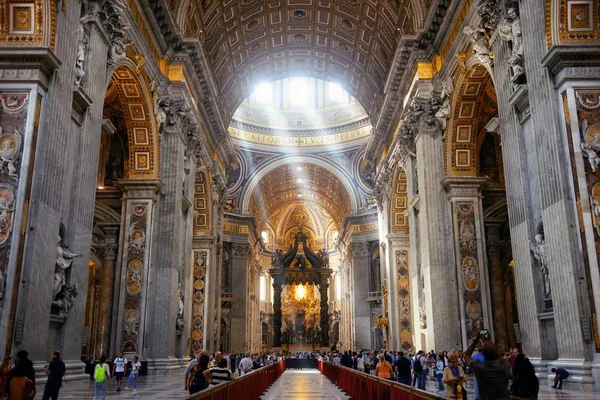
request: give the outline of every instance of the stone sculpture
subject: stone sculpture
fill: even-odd
[[[492,64],[491,51],[488,38],[485,29],[477,27],[465,26],[463,33],[469,36],[471,42],[473,47],[473,53],[479,60],[483,64],[491,66]]]
[[[176,330],[179,331],[183,331],[184,327],[184,304],[183,300],[184,296],[184,293],[181,287],[181,283],[179,284],[178,295],[178,308],[176,322]]]
[[[52,306],[56,309],[56,312],[59,317],[66,318],[68,314],[74,303],[74,298],[78,296],[77,289],[77,284],[75,283],[73,284],[69,284],[64,286],[62,291],[58,295],[52,302]]]
[[[22,135],[15,127],[12,134],[4,133],[2,127],[0,127],[0,172],[6,173],[11,178],[16,181],[18,181],[17,166],[19,161]]]
[[[516,8],[509,8],[507,11],[507,16],[500,25],[499,30],[499,35],[510,44],[511,50],[511,56],[507,59],[512,71],[511,81],[515,83],[522,83],[525,72],[524,65],[523,42],[520,20]]]
[[[61,240],[59,236],[59,240],[57,248],[57,256],[55,262],[55,269],[53,285],[53,291],[52,304],[55,308],[55,313],[62,317],[67,317],[69,311],[73,304],[74,299],[77,295],[77,284],[75,283],[71,284],[67,282],[66,272],[71,266],[74,258],[82,256],[80,254],[70,253],[67,249],[61,246]]]
[[[453,81],[451,77],[448,77],[442,84],[442,90],[440,96],[440,98],[443,102],[435,114],[435,115],[443,131],[446,129],[447,120],[451,114],[451,95],[453,91],[454,87]]]
[[[0,233],[2,236],[6,235],[10,232],[12,225],[12,213],[14,210],[14,199],[10,199],[8,198],[0,192]]]
[[[548,262],[547,257],[545,246],[545,241],[543,233],[535,235],[534,243],[529,242],[531,251],[533,252],[535,258],[539,261],[540,267],[540,271],[542,275],[544,294],[544,299],[551,299],[551,290],[549,278]]]
[[[78,48],[77,55],[75,63],[75,79],[74,83],[76,87],[80,87],[82,85],[83,79],[85,75],[84,67],[85,59],[85,54],[87,46],[88,40],[87,35],[82,25],[78,30],[79,39],[78,44]]]
[[[581,148],[583,152],[584,158],[585,156],[588,160],[592,170],[592,172],[596,172],[597,169],[600,165],[600,159],[597,154],[595,150],[593,149],[592,145],[588,143],[582,142],[581,144]]]

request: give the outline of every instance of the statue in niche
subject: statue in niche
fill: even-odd
[[[544,293],[544,299],[551,299],[551,290],[549,278],[548,262],[547,257],[545,246],[545,239],[542,233],[535,235],[534,243],[529,242],[531,251],[533,252],[534,256],[538,261],[540,265],[540,270],[542,277]]]
[[[488,38],[484,28],[477,27],[465,26],[463,33],[469,36],[471,42],[473,47],[473,52],[480,62],[487,65],[492,65],[491,51]]]
[[[66,272],[71,266],[74,258],[82,256],[81,255],[69,252],[65,247],[61,246],[61,238],[59,235],[59,240],[57,248],[57,256],[55,262],[55,270],[53,284],[53,295],[52,300],[53,312],[59,316],[63,317],[67,317],[69,311],[72,307],[74,299],[77,295],[77,283],[72,284],[67,282]]]
[[[75,79],[74,83],[76,87],[80,87],[82,85],[83,79],[85,75],[84,66],[85,58],[85,54],[88,41],[87,35],[82,25],[78,30],[78,37],[79,35],[78,43],[78,47],[76,59],[75,64]]]
[[[524,74],[525,74],[524,64],[523,41],[520,20],[516,8],[509,8],[507,11],[507,16],[499,27],[499,35],[510,44],[511,50],[511,55],[508,59],[508,63],[512,70],[512,74],[511,81],[516,84],[523,83]]]
[[[447,120],[451,114],[451,95],[454,89],[452,77],[448,77],[442,84],[442,89],[440,97],[443,102],[442,104],[435,114],[435,116],[438,120],[442,129],[444,132],[446,128]]]
[[[181,332],[184,328],[184,292],[183,292],[181,283],[179,283],[178,294],[178,308],[176,322],[176,330]]]

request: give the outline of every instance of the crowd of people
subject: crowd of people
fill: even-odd
[[[513,349],[511,353],[499,353],[494,343],[490,340],[489,335],[483,334],[474,338],[466,351],[456,350],[437,352],[418,351],[415,355],[402,352],[365,350],[358,352],[328,353],[321,356],[323,360],[385,379],[393,380],[406,385],[412,385],[426,391],[426,383],[428,379],[436,382],[436,394],[450,398],[467,399],[466,383],[472,378],[475,400],[538,399],[539,383],[533,366],[525,354],[519,353],[518,349]],[[562,381],[569,375],[565,369],[551,369],[556,374],[554,387],[558,389],[562,387]]]

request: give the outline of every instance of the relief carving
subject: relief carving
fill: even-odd
[[[0,173],[6,173],[13,181],[18,181],[17,167],[18,167],[20,159],[22,136],[18,129],[14,128],[12,133],[5,133],[3,128],[0,125]]]
[[[472,42],[473,53],[482,64],[490,66],[492,65],[492,59],[491,50],[488,37],[486,32],[484,28],[468,26],[464,26],[463,33],[469,36],[469,40]]]
[[[511,81],[515,84],[520,84],[525,82],[525,76],[522,32],[520,20],[516,8],[509,8],[507,11],[507,16],[499,26],[499,35],[508,42],[511,50],[511,55],[508,60],[508,62],[511,68]]]

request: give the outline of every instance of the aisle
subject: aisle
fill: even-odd
[[[294,400],[314,400],[325,399],[332,400],[351,399],[326,378],[317,369],[305,369],[303,370],[286,370],[282,375],[261,398],[263,400],[287,399]]]

